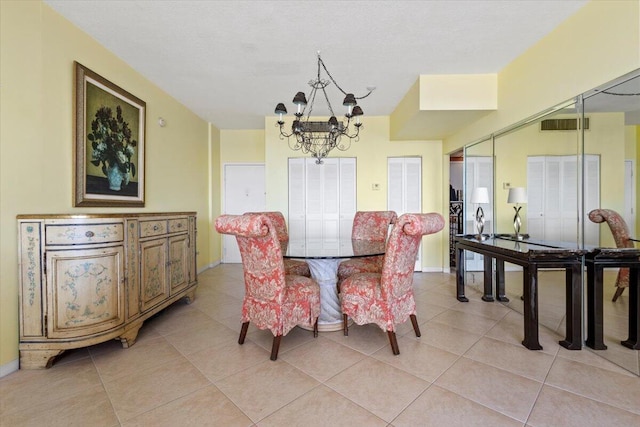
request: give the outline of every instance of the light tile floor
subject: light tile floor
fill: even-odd
[[[324,332],[315,340],[310,332],[296,328],[283,338],[278,361],[269,361],[272,334],[251,328],[244,346],[237,345],[243,284],[241,265],[222,265],[200,274],[196,300],[190,305],[180,301],[145,323],[134,346],[123,350],[116,340],[87,348],[66,352],[48,371],[19,371],[0,379],[0,425],[5,426],[327,426],[640,426],[640,378],[587,351],[569,351],[558,346],[559,335],[543,327],[539,330],[544,351],[529,351],[522,346],[522,316],[498,303],[482,303],[477,292],[468,288],[469,303],[459,303],[455,298],[455,275],[436,273],[415,273],[414,281],[422,339],[416,339],[409,323],[398,328],[400,356],[392,356],[385,333],[375,326],[351,326],[348,338],[340,332]]]

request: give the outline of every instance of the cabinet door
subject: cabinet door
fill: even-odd
[[[123,324],[125,316],[124,267],[124,246],[118,246],[107,248],[77,250],[47,251],[47,302],[48,306],[47,327],[49,338],[63,338],[84,336],[103,332]]]
[[[142,312],[169,298],[169,291],[167,279],[167,267],[168,261],[167,238],[144,241],[140,244],[141,264],[140,297]]]
[[[171,237],[168,242],[169,248],[169,276],[170,290],[172,295],[177,292],[185,288],[189,284],[188,270],[189,266],[188,253],[188,237],[186,234]]]

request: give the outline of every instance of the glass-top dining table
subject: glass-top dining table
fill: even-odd
[[[336,239],[306,238],[304,239],[291,239],[282,255],[286,258],[305,260],[309,266],[312,277],[318,284],[320,288],[321,312],[318,321],[318,331],[334,331],[342,329],[342,315],[337,288],[337,273],[340,262],[353,258],[385,255],[385,242],[376,242],[347,239]]]

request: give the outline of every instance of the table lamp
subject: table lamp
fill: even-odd
[[[515,212],[513,223],[515,232],[515,236],[517,240],[522,240],[524,237],[520,234],[521,224],[521,219],[519,213],[522,207],[517,205],[527,203],[527,198],[526,189],[523,187],[513,187],[509,189],[507,204],[515,204],[514,208]]]
[[[478,207],[476,211],[475,224],[478,235],[475,237],[479,240],[484,240],[486,236],[483,236],[484,224],[484,213],[482,208],[479,204],[486,203],[490,203],[489,198],[488,189],[485,187],[478,187],[473,190],[470,201],[471,203],[478,204]]]

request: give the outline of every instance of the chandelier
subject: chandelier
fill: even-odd
[[[342,151],[350,149],[352,139],[358,142],[360,130],[362,126],[361,119],[363,112],[361,107],[357,105],[357,100],[365,98],[371,94],[375,87],[367,87],[368,93],[360,97],[356,97],[351,93],[345,92],[336,82],[327,69],[318,52],[317,78],[308,82],[312,89],[309,95],[310,103],[308,103],[304,92],[298,92],[292,100],[297,109],[290,133],[285,132],[283,117],[288,111],[283,103],[278,103],[274,111],[279,117],[277,122],[280,132],[280,139],[287,138],[290,148],[315,157],[317,164],[323,164],[322,160],[335,148]],[[343,103],[347,110],[344,117],[346,122],[339,122],[335,115],[325,88],[332,82],[337,89],[345,95]],[[324,98],[331,116],[328,121],[311,121],[311,116],[316,98],[319,94]],[[321,74],[322,70],[329,79],[322,79]]]

